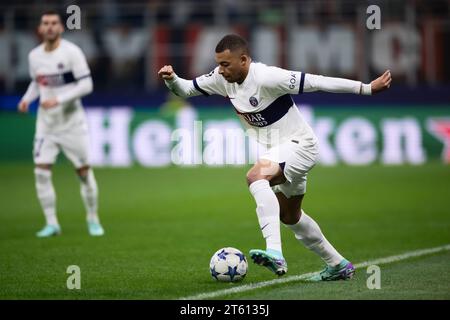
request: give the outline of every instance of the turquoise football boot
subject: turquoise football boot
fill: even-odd
[[[45,227],[38,232],[36,234],[37,237],[42,238],[50,237],[59,235],[61,234],[61,230],[60,226],[56,225],[46,225]]]
[[[311,281],[315,282],[320,281],[327,281],[346,280],[351,279],[355,273],[355,269],[351,262],[345,259],[343,259],[336,267],[326,266],[325,269],[307,279],[307,281]]]
[[[251,258],[255,263],[259,265],[264,266],[277,275],[280,276],[284,275],[288,270],[286,261],[280,252],[273,250],[268,250],[252,249],[249,253]]]
[[[88,230],[90,235],[93,236],[103,236],[104,234],[104,230],[100,223],[91,221],[88,221]]]

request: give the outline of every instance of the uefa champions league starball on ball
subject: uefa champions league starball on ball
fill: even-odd
[[[213,278],[219,281],[226,282],[235,282],[240,281],[246,276],[248,268],[247,260],[244,254],[239,250],[235,248],[230,247],[222,248],[215,252],[210,261],[210,272]]]

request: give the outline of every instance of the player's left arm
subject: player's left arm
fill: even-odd
[[[373,94],[389,89],[392,81],[390,70],[386,70],[381,76],[371,82],[371,90],[372,94]]]
[[[370,84],[366,84],[359,81],[352,80],[341,78],[328,77],[319,75],[307,74],[304,75],[304,83],[303,90],[304,92],[323,91],[338,93],[350,93],[367,95],[371,95],[385,90],[389,88],[392,81],[390,70],[386,70],[381,76],[374,80]]]
[[[328,77],[320,75],[316,75],[297,71],[291,71],[275,67],[267,67],[261,75],[264,87],[278,94],[299,94],[306,92],[323,91],[337,93],[349,93],[367,95],[371,95],[380,92],[389,88],[392,80],[389,69],[382,75],[368,84],[353,80],[341,78]]]
[[[45,101],[41,102],[41,106],[45,108],[51,108],[56,106],[60,104],[64,104],[75,99],[77,99],[89,94],[93,91],[93,82],[91,77],[90,70],[85,57],[82,51],[77,46],[71,53],[71,59],[72,72],[76,82],[76,85],[72,88],[60,94],[54,98],[49,99]]]

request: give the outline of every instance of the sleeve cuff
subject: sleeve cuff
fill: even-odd
[[[176,83],[176,81],[178,77],[175,73],[173,79],[169,80],[164,80],[164,82],[168,85],[172,85],[175,81]]]
[[[371,84],[366,84],[362,83],[361,85],[361,89],[360,94],[363,95],[371,95],[372,93],[371,88]]]

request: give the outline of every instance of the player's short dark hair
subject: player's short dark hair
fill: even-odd
[[[242,37],[238,35],[234,34],[229,34],[225,36],[218,42],[214,52],[218,53],[222,52],[228,49],[232,52],[236,51],[237,50],[241,50],[241,53],[244,54],[249,55],[249,46],[247,41]]]
[[[43,19],[41,18],[45,15],[56,15],[58,16],[60,21],[62,22],[62,17],[61,13],[56,10],[52,9],[48,9],[50,10],[46,10],[42,12],[40,18]]]

